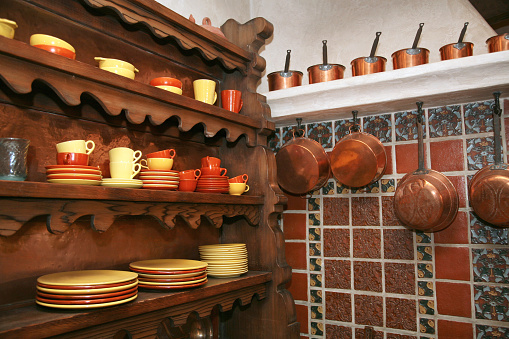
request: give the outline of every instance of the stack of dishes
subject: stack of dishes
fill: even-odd
[[[51,183],[69,184],[84,185],[100,185],[102,178],[101,170],[97,167],[92,166],[72,165],[50,165],[46,167],[47,181]]]
[[[177,190],[179,183],[179,171],[171,170],[164,171],[162,170],[153,170],[145,169],[140,171],[140,178],[143,183],[143,188],[146,189],[172,190]]]
[[[133,179],[109,178],[103,178],[101,184],[102,186],[118,188],[140,188],[144,185],[142,181],[137,179]]]
[[[199,246],[199,249],[201,260],[208,264],[207,273],[210,276],[220,278],[225,278],[236,277],[248,271],[248,259],[246,245],[238,243],[232,243],[230,244],[219,244]]]
[[[130,264],[130,269],[137,273],[139,277],[139,286],[147,289],[170,290],[186,289],[201,286],[207,283],[207,271],[206,273],[207,263],[201,261],[182,259],[154,259],[135,262]]]
[[[138,285],[137,274],[133,272],[109,270],[86,270],[84,271],[75,271],[55,273],[42,276],[37,279],[37,290],[36,303],[43,306],[55,308],[70,309],[97,308],[112,306],[128,302],[136,299],[138,291]]]
[[[213,175],[201,175],[197,183],[196,192],[209,193],[229,193],[229,184],[227,176]]]

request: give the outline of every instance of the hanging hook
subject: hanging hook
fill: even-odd
[[[500,91],[495,91],[497,92],[493,92],[493,93],[495,100],[493,108],[493,113],[498,115],[500,117],[501,115],[500,102],[499,100],[501,93]]]
[[[357,110],[353,110],[352,112],[353,118],[353,124],[352,129],[357,132],[360,131],[360,127],[358,123],[358,119],[357,114],[358,116],[358,112]]]
[[[416,102],[417,108],[418,108],[417,113],[417,122],[421,124],[423,123],[422,113],[424,112],[422,110],[423,102],[418,101],[420,102]]]
[[[296,133],[298,137],[299,137],[303,136],[305,132],[303,128],[302,127],[302,118],[296,118],[297,124],[297,133]]]

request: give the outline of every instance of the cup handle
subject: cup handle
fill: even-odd
[[[227,172],[227,169],[225,168],[221,168],[220,176],[225,176]],[[224,169],[224,173],[221,174],[221,173]]]
[[[194,173],[195,175],[195,179],[198,179],[201,175],[201,171],[200,169],[196,169]]]
[[[214,93],[214,99],[213,103],[214,105],[217,100],[217,93]]]
[[[71,153],[66,153],[66,154],[63,160],[64,164],[65,165],[69,165],[69,158]]]
[[[142,152],[139,150],[138,150],[134,152],[133,156],[134,158],[133,157],[133,162],[136,162],[134,163],[138,162],[138,161],[141,157],[142,156]]]
[[[95,148],[95,144],[94,141],[90,140],[89,140],[85,142],[86,150],[86,154],[90,154]],[[91,146],[88,145],[90,144]]]
[[[238,111],[240,112],[243,106],[243,101],[241,98],[240,102],[240,106]]]
[[[139,163],[133,163],[133,173],[131,177],[132,180],[140,171],[141,169],[141,164]]]
[[[244,193],[249,191],[249,185],[246,185],[246,189],[245,189]]]
[[[173,149],[169,149],[170,159],[173,159],[175,157],[176,153],[177,152]]]
[[[248,175],[247,174],[243,174],[242,177],[242,178],[244,182],[245,183],[246,183],[248,179]]]
[[[146,159],[141,159],[139,164],[140,164],[141,167],[148,169],[149,167],[148,168],[148,163]]]

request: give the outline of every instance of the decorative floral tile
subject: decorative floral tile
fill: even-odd
[[[311,318],[314,319],[323,319],[323,310],[322,306],[311,306]]]
[[[296,125],[294,126],[287,126],[282,128],[281,143],[281,147],[294,138],[294,133],[296,138],[298,135],[297,127]]]
[[[309,225],[314,226],[319,226],[321,224],[320,221],[320,214],[318,213],[310,213],[308,217],[309,222],[308,223]]]
[[[314,335],[323,336],[324,331],[324,327],[323,323],[311,322],[311,334]]]
[[[341,184],[338,182],[336,186],[337,186],[336,190],[337,194],[349,194],[350,192],[350,188]]]
[[[311,289],[310,292],[310,302],[313,303],[322,303],[323,298],[321,290],[315,290]]]
[[[309,228],[309,240],[312,241],[320,241],[321,239],[321,229],[319,228]]]
[[[505,287],[484,286],[478,285],[474,285],[475,314],[477,319],[482,319],[498,321],[509,321],[509,288]]]
[[[417,231],[416,234],[416,242],[419,243],[431,243],[431,233],[427,233],[419,231]]]
[[[321,245],[318,243],[310,243],[309,246],[309,255],[312,256],[321,256]]]
[[[417,110],[409,112],[400,112],[395,114],[395,123],[396,141],[403,141],[416,140],[418,139],[417,128]],[[423,134],[424,138],[426,137],[425,132],[425,124],[423,123]],[[424,113],[423,114],[423,122],[425,118]]]
[[[433,259],[432,254],[432,248],[429,246],[417,246],[417,259],[421,261],[430,261]]]
[[[461,113],[459,105],[451,105],[453,106],[437,107],[439,108],[429,109],[429,116],[428,120],[431,138],[453,136],[462,134]]]
[[[380,184],[382,193],[390,193],[395,192],[395,180],[393,179],[382,179],[381,181],[380,179]]]
[[[419,300],[419,313],[422,314],[434,315],[435,311],[434,301],[432,300]]]
[[[308,199],[308,210],[311,211],[319,211],[320,209],[320,198],[317,198],[313,197]]]
[[[345,119],[343,120],[339,120],[334,122],[334,128],[335,142],[336,144],[340,140],[345,136],[349,134],[350,134],[350,129],[353,125],[353,119]],[[358,119],[361,121],[363,119]],[[358,123],[360,123],[362,126],[361,122]]]
[[[277,153],[281,147],[281,130],[280,128],[276,128],[274,133],[271,134],[268,139],[268,146],[273,152]]]
[[[491,338],[495,339],[509,338],[509,328],[503,327],[499,327],[487,325],[476,325],[476,334],[477,334],[476,338],[481,339],[488,338],[492,339]]]
[[[472,249],[473,267],[474,282],[509,283],[509,251],[506,249]]]
[[[316,197],[321,195],[321,190],[319,189],[316,190],[309,193],[308,194],[308,198],[310,197],[314,197],[312,196]]]
[[[322,260],[319,258],[310,258],[310,271],[321,271],[322,269]]]
[[[322,287],[322,274],[310,274],[310,286],[313,287]]]
[[[333,133],[332,122],[321,122],[319,123],[307,124],[307,136],[312,139],[318,142],[324,148],[333,148]]]
[[[467,144],[467,160],[468,170],[479,170],[485,167],[494,163],[494,137],[484,137],[482,138],[474,138],[466,140]]]
[[[418,284],[418,294],[419,296],[432,297],[434,294],[433,282],[429,281],[419,281]]]
[[[369,185],[359,188],[356,189],[354,188],[351,189],[351,193],[380,193],[380,181],[377,181]]]
[[[325,195],[330,195],[334,194],[334,181],[328,181],[322,188],[322,194]]]
[[[380,115],[367,117],[364,117],[363,131],[367,133],[371,134],[378,138],[382,143],[391,142],[392,140],[392,129],[391,114]]]
[[[435,321],[432,319],[421,318],[420,320],[419,318],[419,330],[421,333],[434,334],[435,334]]]
[[[472,213],[470,213],[470,222],[471,240],[472,244],[494,244],[507,245],[509,240],[509,228],[495,228],[490,226],[486,224],[480,220]]]
[[[418,263],[417,268],[418,266],[418,276],[420,279],[427,278],[433,278],[433,268],[432,264],[430,264]]]
[[[492,106],[494,103],[494,99],[489,101],[470,103],[465,105],[464,106],[465,133],[468,134],[480,133],[493,131],[493,113]]]

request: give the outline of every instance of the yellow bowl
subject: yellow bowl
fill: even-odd
[[[116,67],[100,67],[100,69],[107,71],[126,77],[134,80],[135,76],[135,72],[128,69]]]
[[[161,85],[159,86],[155,86],[155,87],[163,89],[177,94],[180,95],[182,94],[182,89],[179,88],[174,86],[169,86]]]
[[[14,37],[15,30],[18,26],[16,22],[10,20],[4,19],[0,19],[0,35],[11,39]]]
[[[121,68],[129,70],[133,72],[139,72],[139,70],[134,67],[135,66],[125,61],[120,60],[116,59],[97,57],[93,59],[99,62],[99,66],[101,69],[108,68]]]
[[[76,53],[76,52],[73,46],[63,40],[60,39],[49,35],[41,34],[33,34],[30,38],[30,45],[34,46],[35,45],[52,45],[70,50],[74,53]]]

